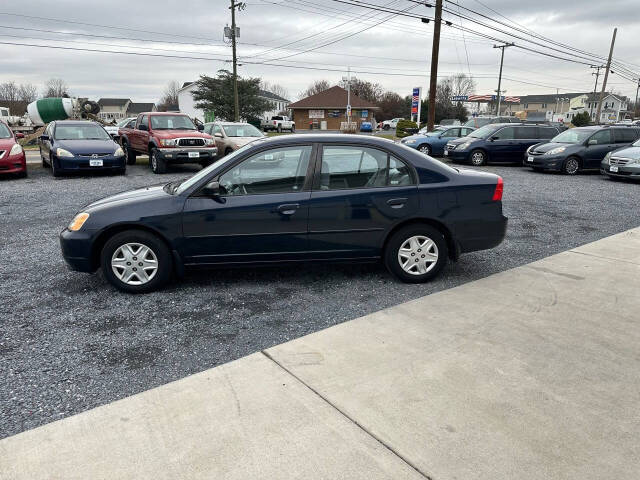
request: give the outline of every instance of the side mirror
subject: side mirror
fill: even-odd
[[[500,139],[500,137],[498,136],[492,136],[490,139],[492,142]]]
[[[141,124],[138,126],[138,130],[144,131],[148,131],[148,126],[144,124]]]
[[[198,124],[197,127],[198,131],[203,131],[204,129],[204,125],[202,124]]]
[[[212,181],[204,187],[201,191],[203,195],[210,197],[219,197],[220,195],[220,186],[218,181]]]
[[[43,141],[47,141],[49,140],[49,136],[47,135],[41,135],[39,138],[39,140]]]
[[[20,133],[16,133],[15,136],[16,139],[21,139],[25,138],[25,135],[24,134],[19,132]]]
[[[595,139],[591,139],[589,140],[588,141],[588,145],[597,145],[598,143],[599,142]]]
[[[222,134],[218,132],[216,132],[215,134],[214,132],[214,137],[221,138],[222,138]]]

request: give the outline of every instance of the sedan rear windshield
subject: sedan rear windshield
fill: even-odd
[[[229,137],[261,137],[264,135],[257,128],[250,124],[231,124],[227,125],[223,125],[224,133]]]
[[[0,123],[0,137],[1,139],[12,138],[12,135],[10,131],[7,126],[2,123]]]
[[[189,117],[184,115],[151,115],[151,128],[155,130],[196,130],[195,125]]]
[[[111,137],[101,126],[90,124],[84,125],[56,125],[54,137],[58,140],[87,140],[91,139],[100,140],[110,140]]]
[[[593,129],[572,128],[561,133],[550,140],[550,142],[557,143],[577,144],[582,143],[595,132]]]

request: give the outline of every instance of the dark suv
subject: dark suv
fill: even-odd
[[[522,123],[510,124],[490,124],[476,130],[466,137],[450,141],[446,145],[444,155],[456,162],[468,162],[475,166],[481,166],[488,162],[505,163],[521,162],[526,151],[531,146],[555,137],[559,132],[558,128],[544,124],[526,124]]]
[[[559,171],[572,176],[582,170],[598,170],[602,161],[608,153],[634,142],[640,137],[640,127],[632,126],[591,126],[568,129],[547,142],[534,145],[528,150],[524,164],[538,171],[548,170]]]
[[[478,116],[476,117],[472,117],[462,125],[465,127],[480,128],[487,125],[491,124],[502,123],[521,123],[520,119],[514,116]]]

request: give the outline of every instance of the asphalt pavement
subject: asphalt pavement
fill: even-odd
[[[366,314],[536,260],[637,226],[640,185],[611,181],[597,174],[568,177],[552,174],[539,174],[514,166],[489,166],[481,169],[502,175],[505,181],[504,210],[510,221],[506,241],[496,249],[465,255],[457,263],[449,265],[438,280],[422,285],[407,285],[397,282],[379,265],[311,265],[298,267],[202,271],[188,274],[182,282],[152,294],[134,296],[118,293],[99,274],[89,275],[68,271],[59,253],[58,234],[82,206],[98,198],[128,189],[182,178],[197,171],[197,167],[183,167],[161,177],[153,175],[145,165],[130,166],[126,176],[93,176],[53,179],[49,170],[30,164],[28,179],[0,179],[0,345],[0,437],[8,436],[219,365],[251,353]]]

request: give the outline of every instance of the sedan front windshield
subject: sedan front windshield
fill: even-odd
[[[582,143],[590,136],[594,133],[594,129],[572,128],[561,133],[550,140],[550,142],[554,143],[558,143],[577,144]]]
[[[193,122],[187,115],[151,115],[151,128],[155,130],[196,130],[195,124]]]
[[[230,124],[222,126],[227,137],[261,137],[264,135],[257,128],[250,124]]]
[[[487,125],[478,129],[474,131],[467,136],[474,138],[484,139],[488,137],[496,131],[501,125],[495,125]]]
[[[225,164],[247,149],[255,146],[256,142],[263,142],[259,139],[258,141],[254,141],[239,148],[226,156],[221,160],[214,163],[208,167],[204,168],[194,175],[186,179],[177,185],[174,193],[178,194],[178,195],[197,183],[203,178],[207,176],[212,171]]]
[[[103,127],[94,124],[86,123],[88,124],[64,125],[56,125],[54,136],[55,139],[60,140],[111,140],[111,136],[105,131]]]
[[[0,139],[3,139],[12,138],[12,135],[10,131],[7,126],[3,123],[0,123]]]

